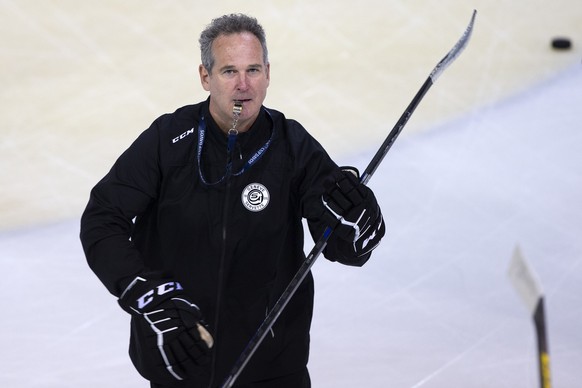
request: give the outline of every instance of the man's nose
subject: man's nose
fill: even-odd
[[[239,75],[238,79],[237,88],[239,90],[246,90],[248,87],[248,77],[246,73],[247,72],[240,72]]]

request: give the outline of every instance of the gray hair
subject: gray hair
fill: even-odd
[[[214,65],[215,59],[212,52],[212,44],[216,38],[222,35],[228,35],[246,32],[252,33],[259,41],[262,47],[263,53],[263,60],[264,64],[268,64],[268,53],[266,41],[266,36],[263,27],[258,23],[257,19],[243,14],[228,14],[214,19],[202,32],[199,39],[202,64],[210,74]]]

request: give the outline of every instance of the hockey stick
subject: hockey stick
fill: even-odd
[[[536,333],[538,348],[538,364],[540,379],[540,388],[551,388],[549,348],[546,329],[544,305],[544,296],[537,278],[523,257],[519,248],[516,246],[509,269],[509,276],[516,290],[521,297],[524,303],[532,315]]]
[[[220,388],[231,388],[242,371],[278,318],[310,270],[316,260],[325,248],[332,231],[331,227],[327,227],[289,284],[266,317],[237,360],[223,384]],[[441,74],[461,53],[468,44],[472,31],[476,14],[474,10],[470,22],[460,39],[432,71],[429,76],[406,109],[362,174],[360,179],[363,184],[367,183],[387,153],[414,111],[426,93]]]

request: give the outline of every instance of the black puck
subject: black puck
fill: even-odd
[[[552,48],[559,50],[567,50],[571,48],[572,44],[571,40],[569,38],[561,37],[557,37],[552,39],[551,44]]]

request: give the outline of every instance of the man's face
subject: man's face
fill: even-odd
[[[233,108],[235,101],[241,101],[243,106],[237,126],[238,131],[245,132],[252,124],[258,115],[266,95],[267,88],[269,84],[270,77],[269,73],[270,69],[269,64],[263,63],[263,53],[261,44],[252,33],[243,33],[219,36],[213,43],[212,50],[215,61],[211,74],[201,64],[199,68],[201,83],[204,89],[210,92],[210,114],[225,133],[231,128],[233,120]]]

